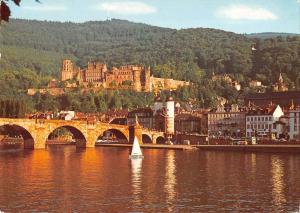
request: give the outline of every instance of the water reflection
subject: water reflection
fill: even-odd
[[[272,194],[274,202],[277,206],[279,206],[284,203],[286,202],[286,200],[284,192],[285,184],[283,178],[284,174],[283,167],[283,163],[279,156],[272,156],[271,159],[271,165],[272,183],[273,187],[272,190]]]
[[[132,174],[131,178],[133,193],[133,203],[136,204],[141,204],[142,202],[141,197],[140,197],[142,189],[141,182],[142,161],[142,160],[143,159],[131,159],[131,168]]]
[[[129,150],[121,148],[100,148],[79,150],[71,146],[63,147],[50,147],[46,150],[38,150],[13,153],[0,153],[0,210],[7,212],[217,212],[298,212],[300,197],[300,156],[288,154],[274,154],[266,153],[254,154],[230,152],[195,152],[187,153],[179,151],[163,150],[144,150],[145,159],[132,161],[128,159]]]
[[[176,175],[175,156],[175,152],[174,150],[170,150],[169,152],[168,150],[166,161],[166,172],[165,177],[166,179],[164,188],[167,195],[166,198],[166,202],[168,205],[168,210],[171,212],[173,209],[173,205],[176,194],[175,186],[176,184]]]
[[[251,156],[251,169],[252,177],[255,178],[256,171],[257,161],[257,155],[254,153],[252,153]]]

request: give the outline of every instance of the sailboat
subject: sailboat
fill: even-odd
[[[137,137],[135,137],[134,140],[132,149],[131,154],[130,156],[129,154],[129,159],[139,159],[144,158],[143,154],[142,154],[141,150]]]

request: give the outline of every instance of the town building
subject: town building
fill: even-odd
[[[110,109],[100,115],[100,121],[109,123],[114,124],[127,125],[128,109]]]
[[[176,113],[175,118],[175,128],[176,134],[182,133],[187,134],[200,134],[202,135],[207,134],[207,115],[208,115],[206,111],[198,111],[188,112],[182,111],[184,112],[180,112]]]
[[[188,82],[175,80],[172,79],[156,78],[150,75],[150,67],[146,68],[142,66],[136,65],[130,65],[122,66],[118,68],[114,67],[110,70],[108,69],[107,65],[102,63],[96,62],[88,62],[87,68],[80,68],[74,65],[71,60],[64,60],[63,63],[61,73],[61,81],[76,80],[80,84],[88,87],[99,87],[115,89],[131,89],[139,92],[143,91],[147,92],[163,90],[174,90],[181,86],[187,86],[191,83]]]
[[[289,138],[291,139],[295,139],[300,140],[300,107],[293,107],[293,108],[289,110],[289,125],[288,123],[289,129]]]
[[[292,102],[296,105],[300,105],[300,91],[288,91],[288,88],[284,82],[281,72],[279,75],[278,81],[272,86],[274,91],[270,92],[250,94],[246,96],[244,100],[246,106],[247,104],[249,108],[250,107],[256,107],[254,106],[262,107],[266,106],[271,103],[277,105],[279,105],[284,108],[289,108],[289,107]]]
[[[283,125],[281,125],[280,118],[285,115],[282,109],[279,105],[273,105],[263,108],[250,109],[247,113],[246,116],[246,136],[248,137],[269,138],[267,139],[274,138],[278,138],[281,133],[282,135],[283,131]]]
[[[216,110],[212,110],[212,111],[208,113],[208,133],[209,137],[241,137],[245,135],[245,115],[246,113],[235,104],[233,104],[230,108],[226,108],[222,105],[219,105]]]
[[[69,121],[74,119],[75,117],[75,111],[60,111],[58,114],[58,118],[64,120],[69,120]]]
[[[281,72],[279,75],[278,81],[274,84],[273,85],[273,91],[276,92],[283,92],[288,91],[288,88],[284,82]]]
[[[138,119],[138,121],[140,125],[144,128],[153,129],[155,129],[154,123],[154,119],[153,110],[149,107],[145,107],[147,108],[138,108],[129,112],[128,113],[127,121],[128,125],[134,125],[136,122],[136,116]]]
[[[253,88],[260,87],[262,86],[262,82],[260,81],[255,80],[251,80],[249,83],[249,86]]]
[[[289,108],[292,102],[296,105],[300,105],[300,91],[287,91],[283,92],[272,92],[260,93],[250,94],[246,96],[244,100],[245,104],[249,107],[263,107],[267,106],[271,103],[276,105],[280,105],[280,106],[285,108]]]
[[[190,113],[184,113],[176,115],[175,120],[175,125],[176,133],[196,133],[200,134],[202,129],[201,128],[201,117],[195,116]]]

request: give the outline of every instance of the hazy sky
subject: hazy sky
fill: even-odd
[[[269,32],[281,32],[300,33],[300,0],[128,0],[41,0],[41,4],[35,2],[35,0],[22,0],[21,7],[14,6],[10,3],[12,11],[12,17],[30,19],[81,22],[95,20],[105,20],[109,18],[117,18],[159,26],[179,29],[184,28],[207,27],[242,33]]]

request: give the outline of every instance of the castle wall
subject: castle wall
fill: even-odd
[[[157,78],[154,77],[150,78],[151,82],[150,83],[152,87],[151,89],[154,90],[175,90],[179,87],[188,86],[190,85],[190,83],[185,81],[182,81],[171,79]]]

